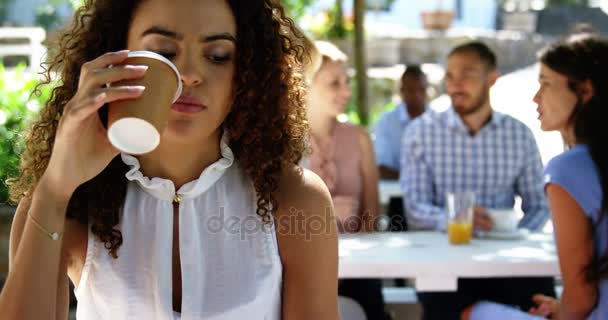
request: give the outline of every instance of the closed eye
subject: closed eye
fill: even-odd
[[[211,55],[207,58],[213,63],[218,64],[224,64],[232,60],[232,56],[231,54],[227,54],[225,55]]]
[[[155,52],[166,58],[169,60],[173,60],[175,58],[176,54],[176,52],[172,52],[166,51],[168,52]]]

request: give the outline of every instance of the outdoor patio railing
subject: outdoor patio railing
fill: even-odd
[[[28,65],[30,71],[35,74],[39,72],[42,59],[46,51],[46,47],[42,44],[46,37],[46,33],[44,29],[39,27],[0,27],[0,40],[4,40],[0,44],[0,58],[8,56],[25,56],[29,58]]]

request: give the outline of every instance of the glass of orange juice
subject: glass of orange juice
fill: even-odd
[[[475,204],[475,194],[472,192],[447,192],[446,199],[448,218],[447,231],[450,244],[465,244],[469,243],[472,237],[472,233],[473,229],[472,225],[473,221],[473,212]]]

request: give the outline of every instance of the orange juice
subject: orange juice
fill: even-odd
[[[449,222],[447,231],[450,243],[455,244],[464,244],[469,243],[472,236],[472,223]]]

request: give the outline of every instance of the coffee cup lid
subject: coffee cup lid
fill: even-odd
[[[128,117],[116,120],[108,130],[108,137],[112,145],[116,147],[119,150],[128,154],[137,155],[148,153],[156,148],[160,142],[160,134],[154,126],[148,122],[142,119],[131,117]]]
[[[133,57],[142,57],[156,59],[163,62],[169,66],[175,73],[178,85],[176,91],[174,98],[172,102],[173,104],[181,96],[182,90],[182,84],[181,77],[177,68],[172,62],[163,56],[154,52],[150,51],[141,50],[139,51],[131,51],[127,54],[129,58]]]

